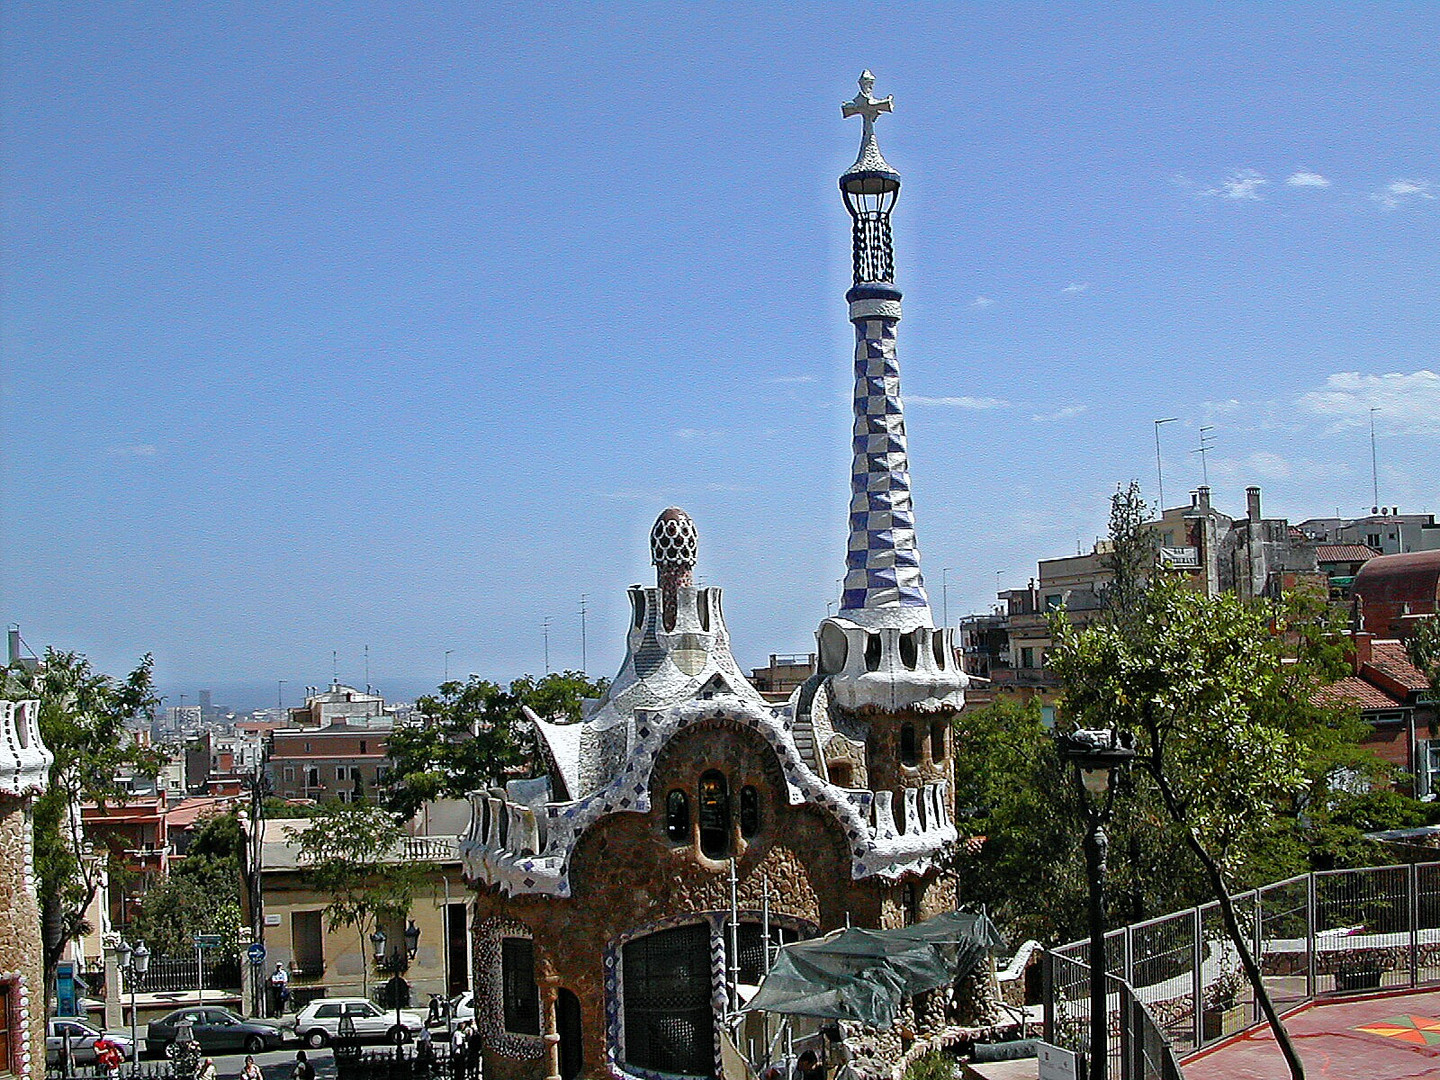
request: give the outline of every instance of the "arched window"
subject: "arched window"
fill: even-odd
[[[921,907],[920,889],[918,883],[912,881],[905,884],[903,890],[903,901],[905,925],[914,925],[920,921]]]
[[[938,720],[932,722],[930,735],[932,761],[937,762],[944,761],[947,755],[946,735],[949,722]]]
[[[918,631],[912,631],[899,636],[899,652],[902,664],[908,670],[916,669],[918,662],[918,650],[917,637]]]
[[[715,1044],[710,929],[705,923],[668,929],[630,941],[622,948],[623,986],[624,1059],[629,1064],[654,1071],[692,1076],[710,1076],[714,1071]]]
[[[729,852],[730,810],[727,780],[722,773],[711,769],[700,777],[698,821],[701,852],[709,858],[722,858]]]
[[[910,722],[902,725],[900,732],[900,757],[903,765],[913,767],[918,764],[918,752],[915,727]]]
[[[882,654],[882,643],[879,633],[867,633],[864,658],[866,670],[872,672],[878,670]]]
[[[505,1031],[536,1035],[540,1034],[539,995],[536,982],[533,941],[527,938],[505,937],[501,943],[503,1015]]]
[[[687,842],[690,838],[690,806],[688,796],[684,791],[676,789],[669,792],[666,798],[665,811],[665,825],[668,838],[676,842]]]
[[[740,828],[741,835],[746,838],[754,836],[760,830],[760,812],[759,797],[757,789],[748,785],[741,788],[739,806]]]

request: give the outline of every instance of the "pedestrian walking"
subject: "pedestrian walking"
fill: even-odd
[[[196,1080],[217,1080],[217,1072],[215,1064],[212,1058],[204,1058],[204,1060],[196,1076]]]
[[[97,1065],[102,1069],[109,1080],[118,1080],[121,1062],[125,1056],[117,1043],[102,1037],[93,1044]]]
[[[304,1050],[298,1050],[296,1056],[295,1063],[291,1073],[292,1080],[315,1080],[315,1067],[310,1063]]]
[[[247,1054],[240,1076],[240,1080],[263,1080],[263,1072],[261,1068],[254,1060],[253,1056]]]

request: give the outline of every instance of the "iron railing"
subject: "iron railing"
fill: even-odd
[[[142,993],[195,991],[200,988],[199,974],[202,969],[194,954],[168,957],[152,956],[146,974],[136,977],[135,990]],[[204,984],[205,989],[238,990],[241,983],[239,957],[213,957],[207,954],[203,962]],[[131,987],[131,975],[126,969],[121,969],[122,990],[128,994]]]
[[[1313,872],[1234,895],[1233,905],[1272,1001],[1281,1013],[1321,997],[1440,984],[1440,862]],[[1124,998],[1131,994],[1174,1052],[1183,1058],[1263,1021],[1257,998],[1243,974],[1238,953],[1222,924],[1218,904],[1214,902],[1108,932],[1106,936],[1107,974],[1111,977],[1110,1030],[1118,1037],[1127,1031]],[[1057,1045],[1084,1052],[1088,1043],[1089,941],[1081,939],[1049,952],[1045,997],[1047,1028]],[[1128,1078],[1163,1074],[1123,1073]]]

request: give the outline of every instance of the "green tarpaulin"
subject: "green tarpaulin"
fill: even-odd
[[[984,916],[961,913],[947,913],[908,927],[891,930],[844,929],[821,938],[785,946],[745,1009],[861,1022],[881,1029],[891,1026],[903,998],[947,985],[970,973],[987,953],[1004,945],[993,924]]]

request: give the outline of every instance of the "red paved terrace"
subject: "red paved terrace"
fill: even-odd
[[[1424,1077],[1440,1077],[1440,991],[1394,994],[1313,1004],[1290,1016],[1285,1023],[1304,1063],[1307,1080],[1401,1080]],[[1268,1026],[1261,1026],[1184,1064],[1185,1080],[1282,1080],[1289,1074]]]

